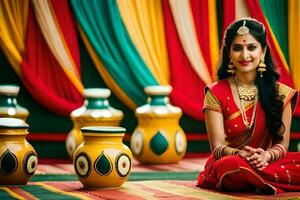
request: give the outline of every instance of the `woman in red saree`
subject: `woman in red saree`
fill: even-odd
[[[206,163],[204,171],[199,174],[198,181],[198,187],[227,191],[235,191],[260,192],[274,194],[283,192],[300,190],[300,153],[288,152],[290,129],[293,107],[297,98],[297,92],[291,88],[278,81],[279,75],[274,66],[266,39],[266,31],[264,25],[253,19],[248,18],[236,21],[228,27],[225,33],[218,73],[219,81],[207,87],[204,105],[205,119],[209,142],[212,150],[212,154]]]

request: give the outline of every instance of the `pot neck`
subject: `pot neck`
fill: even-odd
[[[105,98],[88,98],[86,99],[87,103],[87,109],[105,109],[109,108],[109,103],[107,99]]]
[[[105,143],[109,143],[122,142],[124,135],[124,133],[116,134],[117,133],[110,134],[106,134],[100,133],[102,134],[97,133],[95,134],[83,134],[84,136],[84,141],[87,143],[93,143],[100,142],[100,141]]]
[[[15,96],[7,95],[0,95],[0,105],[3,107],[16,107],[17,105],[17,101]]]
[[[148,101],[151,106],[164,106],[168,104],[169,102],[169,98],[165,95],[151,95],[148,97]]]

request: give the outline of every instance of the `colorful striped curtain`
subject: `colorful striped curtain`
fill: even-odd
[[[300,52],[299,50],[300,44],[300,3],[298,0],[289,0],[288,3],[288,32],[289,58],[290,68],[293,79],[294,82],[297,89],[300,90],[300,81],[299,77],[300,73]]]
[[[287,5],[288,1],[284,0],[271,0],[273,1],[265,0],[260,0],[259,2],[265,16],[273,33],[273,34],[276,39],[282,53],[287,63],[288,64],[289,59],[288,52],[288,14]],[[288,69],[289,67],[287,64]]]
[[[209,84],[212,82],[211,77],[209,73],[208,67],[205,61],[200,47],[197,40],[197,36],[193,19],[193,16],[190,3],[188,0],[183,0],[179,1],[173,0],[169,0],[169,4],[172,12],[172,14],[181,43],[184,50],[188,58],[191,63],[191,65],[196,73],[205,84]]]
[[[190,0],[190,5],[193,16],[193,19],[198,41],[198,46],[199,44],[204,59],[206,63],[211,77],[213,81],[217,79],[216,75],[217,71],[217,65],[219,57],[219,43],[218,32],[217,21],[216,4],[215,0],[206,1]]]
[[[87,38],[84,41],[87,47],[92,47],[89,52],[94,51],[92,58],[95,63],[103,63],[104,70],[109,73],[103,75],[103,71],[98,70],[102,76],[107,75],[108,77],[104,78],[108,86],[109,84],[108,79],[112,79],[116,84],[134,104],[141,105],[146,103],[146,96],[143,91],[144,87],[151,85],[157,85],[158,83],[136,49],[125,28],[119,12],[116,0],[112,0],[108,1],[104,0],[100,1],[96,0],[87,1],[83,0],[71,0],[71,4],[83,35]],[[115,88],[111,88],[115,95],[119,97],[125,104],[130,105],[125,101],[123,100]],[[89,44],[86,43],[88,40]]]
[[[30,3],[26,0],[18,1],[5,0],[0,2],[0,45],[3,52],[30,94],[38,103],[56,114],[61,115],[69,116],[70,112],[79,107],[83,102],[81,94],[83,87],[80,81],[80,72],[78,72],[80,65],[78,44],[74,24],[67,0],[59,1],[55,0],[51,1],[35,1],[31,2],[37,7],[35,17]],[[62,71],[62,67],[68,67],[77,73],[70,73],[68,77],[66,71]],[[41,32],[40,27],[44,30],[44,35],[46,39],[50,34],[52,38],[48,39],[48,45],[47,45]],[[52,44],[60,46],[59,50],[54,48]],[[40,26],[36,23],[36,18],[40,19]],[[53,52],[60,57],[53,57]],[[72,65],[67,65],[67,63],[73,61]],[[60,64],[55,60],[60,59]],[[61,20],[65,20],[63,24]]]
[[[21,77],[21,64],[25,49],[25,40],[27,23],[28,11],[28,0],[18,1],[20,0],[2,0],[0,3],[0,47],[6,57],[18,76]]]
[[[66,40],[70,40],[71,48],[70,50],[68,46],[65,41],[64,35],[60,29],[60,26],[64,26],[66,24],[58,17],[62,17],[66,14],[62,12],[65,7],[60,5],[62,4],[57,1],[53,1],[53,7],[51,1],[45,0],[41,0],[37,1],[32,1],[34,8],[36,18],[41,29],[43,35],[52,53],[62,68],[65,73],[76,88],[81,94],[84,88],[81,82],[80,77],[80,63],[78,59],[76,64],[72,56],[79,58],[79,54],[78,47],[76,43],[72,43],[75,38],[70,36],[74,36],[74,30],[68,30],[68,34],[70,31],[72,35],[68,35]]]
[[[215,69],[212,65],[216,63],[218,52],[218,43],[216,25],[216,14],[214,9],[210,8],[211,5],[214,8],[215,4],[204,2],[195,1],[185,2],[181,2],[187,8],[194,8],[184,10],[189,13],[190,17],[185,18],[185,20],[181,19],[180,12],[181,7],[176,4],[180,2],[172,2],[167,0],[163,0],[163,10],[164,16],[168,51],[170,67],[172,91],[171,96],[173,103],[183,109],[184,113],[196,119],[201,120],[205,119],[202,112],[201,113],[204,96],[204,88],[206,85],[204,80],[208,83],[211,83],[212,77],[214,77]],[[183,40],[190,40],[186,38],[179,39],[181,37],[195,37],[193,47],[197,50],[196,55],[191,55],[188,58],[188,53],[186,50],[189,46],[190,42],[189,41],[185,44],[182,43]],[[205,70],[208,77],[209,78],[202,80],[194,67]],[[194,64],[198,62],[198,64],[193,67],[192,62],[192,56],[196,57]],[[208,45],[216,45],[213,47],[206,49]],[[190,28],[189,32],[185,33],[185,29]],[[172,11],[170,3],[174,3]],[[174,11],[177,16],[177,18],[174,16]],[[175,20],[178,20],[176,25]],[[179,31],[181,31],[181,36],[180,35]]]
[[[159,0],[117,0],[118,8],[125,26],[131,38],[139,53],[147,65],[153,75],[160,85],[164,85],[169,84],[169,67],[167,53],[165,34],[161,1]]]
[[[0,4],[0,47],[16,72],[23,81],[26,88],[36,101],[53,112],[62,115],[67,115],[82,103],[82,92],[84,87],[81,82],[80,59],[75,24],[76,19],[79,32],[97,69],[105,82],[113,92],[124,104],[133,109],[138,106],[146,103],[146,96],[143,90],[145,86],[170,84],[173,88],[171,99],[174,105],[181,107],[184,113],[198,120],[203,120],[203,115],[201,111],[204,97],[203,88],[216,80],[216,70],[219,54],[217,27],[216,0],[201,1],[197,0],[155,0],[151,1],[143,0],[92,0],[88,1],[80,0],[52,0],[28,1],[2,0]],[[290,86],[300,88],[300,83],[296,77],[298,73],[298,57],[297,48],[299,31],[297,11],[300,7],[296,0],[291,0],[287,2],[283,0],[272,1],[262,0],[227,0],[222,2],[223,10],[223,27],[227,27],[229,23],[244,15],[249,15],[264,23],[269,33],[268,40],[273,56],[281,73],[280,81]],[[295,114],[300,116],[300,105]],[[70,2],[73,12],[69,8]]]

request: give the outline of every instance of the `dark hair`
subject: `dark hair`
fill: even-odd
[[[262,48],[267,47],[265,57],[266,70],[263,74],[262,78],[258,72],[257,74],[255,82],[258,88],[259,100],[265,113],[266,123],[269,133],[281,139],[283,138],[283,133],[285,129],[284,125],[282,121],[283,103],[281,98],[278,93],[276,82],[279,78],[279,73],[276,71],[266,39],[267,33],[263,24],[253,19],[248,18],[239,20],[231,24],[227,29],[224,36],[222,49],[221,50],[221,58],[219,62],[218,71],[218,76],[219,80],[228,78],[231,74],[227,72],[228,66],[230,59],[229,54],[231,45],[234,39],[237,35],[237,31],[243,24],[246,20],[246,25],[249,29],[249,33],[261,44]]]

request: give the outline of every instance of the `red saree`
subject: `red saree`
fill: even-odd
[[[284,157],[277,161],[269,164],[265,169],[261,171],[253,169],[248,163],[238,156],[226,156],[216,160],[214,156],[210,156],[203,171],[199,174],[198,181],[198,187],[220,190],[237,191],[246,191],[251,192],[258,188],[263,192],[275,194],[287,191],[300,191],[300,153],[296,152],[288,152]],[[234,100],[230,85],[227,80],[222,80],[207,88],[204,109],[210,109],[222,113],[224,118],[224,127],[227,145],[234,148],[241,149],[246,145],[256,148],[260,147],[266,149],[272,145],[272,136],[267,133],[265,122],[265,116],[259,101],[256,105],[254,126],[250,129],[244,125],[240,111]],[[283,84],[278,83],[279,94],[283,96],[284,107],[291,101],[297,99],[296,91]],[[245,107],[247,117],[251,117],[254,107],[254,102]]]

